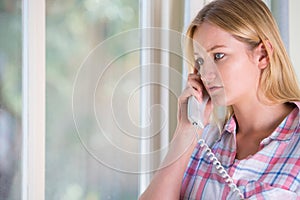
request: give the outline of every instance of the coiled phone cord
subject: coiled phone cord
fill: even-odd
[[[195,128],[195,132],[197,140],[201,148],[202,148],[206,155],[212,163],[217,170],[218,172],[228,185],[233,193],[237,192],[241,200],[244,199],[244,196],[240,190],[234,182],[220,162],[210,148],[206,143],[204,139],[199,139],[198,133],[197,132],[197,128]],[[197,125],[193,123],[193,125]]]

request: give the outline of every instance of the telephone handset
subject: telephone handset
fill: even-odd
[[[208,95],[204,95],[202,103],[198,103],[200,102],[193,96],[188,97],[188,102],[187,115],[189,120],[197,129],[195,129],[195,133],[199,144],[202,149],[203,147],[203,151],[215,167],[220,175],[225,181],[233,192],[237,192],[238,195],[240,199],[244,199],[243,195],[237,186],[233,181],[232,179],[210,148],[206,143],[204,139],[200,139],[199,140],[197,131],[198,128],[203,129],[204,127],[204,116],[205,108],[207,104],[210,97]]]
[[[203,102],[200,104],[198,100],[193,96],[189,97],[188,102],[188,110],[187,108],[188,114],[188,118],[191,123],[196,126],[202,129],[204,128],[204,116],[205,108],[209,99],[209,96],[207,95],[206,94],[203,98]]]
[[[191,123],[199,128],[203,129],[205,124],[204,123],[204,116],[205,108],[210,97],[209,96],[206,91],[203,91],[202,103],[198,103],[200,102],[193,96],[189,97],[188,100],[188,105],[187,112],[188,118]],[[200,57],[196,59],[195,64],[195,68],[196,68],[198,72],[197,74],[200,75],[200,71],[203,66],[204,62],[204,58]]]

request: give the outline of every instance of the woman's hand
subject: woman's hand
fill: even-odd
[[[200,104],[203,103],[204,95],[208,95],[202,82],[200,78],[200,75],[193,73],[192,73],[188,75],[187,85],[186,87],[178,99],[178,126],[182,128],[187,128],[187,129],[192,126],[190,121],[188,119],[187,115],[188,99],[190,96],[194,96],[198,101]],[[209,99],[205,108],[204,113],[199,113],[199,117],[203,116],[204,121],[203,122],[204,126],[208,123],[210,114],[212,111],[212,104],[210,99]]]

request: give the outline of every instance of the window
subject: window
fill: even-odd
[[[21,199],[21,174],[22,176],[21,168],[22,164],[21,160],[22,144],[22,24],[21,1],[15,0],[17,1],[0,1],[0,83],[0,161],[0,199]]]
[[[197,11],[191,8],[200,8],[206,1],[176,1],[114,0],[87,0],[83,1],[67,0],[0,0],[0,87],[0,160],[5,162],[0,162],[0,199],[24,199],[88,199],[136,199],[139,193],[143,191],[149,182],[155,169],[165,153],[160,151],[158,156],[142,158],[141,155],[160,150],[168,144],[176,125],[177,98],[182,88],[186,71],[182,66],[182,57],[166,50],[179,50],[179,46],[174,47],[178,35]],[[291,0],[289,5],[290,15],[290,51],[295,67],[299,64],[297,54],[297,36],[299,32],[296,25],[298,1]],[[140,136],[151,136],[154,130],[160,131],[156,140],[144,140]],[[144,42],[161,49],[139,49]],[[150,116],[154,125],[144,130],[140,129],[149,122]],[[269,6],[278,1],[265,0]],[[161,85],[150,84],[152,80]],[[174,36],[170,30],[178,31]]]
[[[76,200],[89,199],[136,199],[138,194],[138,174],[127,173],[126,167],[138,166],[138,159],[128,160],[116,146],[125,150],[137,152],[139,143],[128,139],[117,124],[122,122],[118,117],[126,112],[127,102],[131,94],[130,85],[139,85],[139,71],[131,80],[127,75],[139,65],[139,51],[126,52],[138,38],[126,37],[126,31],[139,27],[139,0],[90,0],[82,1],[66,0],[62,1],[56,0],[46,0],[46,6],[47,17],[46,22],[46,170],[45,185],[46,199]],[[131,109],[134,119],[138,118],[139,108],[134,102],[140,98],[136,93]],[[110,106],[115,101],[116,105]]]

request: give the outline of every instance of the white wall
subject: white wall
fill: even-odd
[[[291,59],[297,74],[299,81],[300,79],[300,26],[299,22],[300,14],[299,8],[300,10],[300,1],[298,0],[289,0],[289,10],[290,8],[289,17],[290,21],[289,28],[289,34],[290,39],[289,46],[290,47],[289,51]]]

